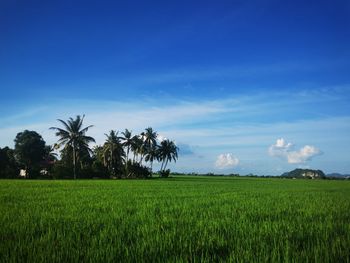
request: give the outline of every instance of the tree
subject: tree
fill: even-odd
[[[25,130],[25,131],[18,133],[15,139],[15,156],[17,160],[20,164],[24,165],[26,171],[27,177],[30,177],[31,169],[35,166],[39,165],[40,162],[44,160],[45,155],[46,151],[45,146],[45,142],[41,136],[37,132],[33,131]]]
[[[43,167],[46,169],[42,172],[44,172],[44,174],[51,174],[52,168],[54,164],[57,160],[57,153],[53,152],[56,150],[56,145],[50,146],[52,145],[46,145],[45,147],[45,151],[43,163]]]
[[[15,159],[14,150],[9,148],[10,147],[8,147],[0,148],[0,178],[15,178],[18,176],[18,172],[19,172],[17,163]]]
[[[122,146],[126,148],[126,163],[129,159],[129,155],[130,149],[132,145],[133,140],[132,133],[132,132],[127,129],[126,128],[124,132],[122,132],[123,137],[120,138],[123,140]]]
[[[165,171],[167,164],[173,160],[174,160],[175,163],[178,158],[178,148],[173,141],[167,139],[162,141],[158,150],[158,157],[161,162],[162,160],[161,171]]]
[[[150,162],[150,167],[152,172],[153,166],[153,162],[158,159],[158,154],[159,154],[158,150],[158,146],[157,145],[153,145],[151,148],[147,149],[145,157],[145,161],[148,162]]]
[[[95,177],[106,178],[110,177],[109,172],[107,167],[107,163],[106,159],[104,155],[104,150],[103,146],[95,146],[93,149],[93,153],[92,157],[93,161],[92,165],[92,169],[95,176]]]
[[[151,127],[149,127],[145,129],[145,132],[141,133],[142,139],[143,139],[143,143],[141,153],[142,154],[141,159],[141,163],[142,165],[143,156],[146,155],[147,155],[148,151],[152,150],[157,145],[157,141],[156,140],[158,135],[157,134]]]
[[[133,158],[133,163],[135,163],[138,158],[138,155],[141,154],[142,149],[143,141],[138,134],[132,137],[131,151],[132,150],[134,155]]]
[[[127,177],[129,172],[128,172],[129,154],[130,150],[132,146],[133,142],[132,132],[127,129],[126,128],[124,132],[122,132],[123,137],[121,137],[122,141],[122,146],[126,148],[126,154],[125,169],[126,175]]]
[[[119,173],[121,169],[119,169],[122,164],[123,158],[125,155],[122,145],[118,136],[118,132],[111,130],[109,134],[105,134],[107,138],[103,148],[104,148],[104,159],[107,160],[108,166],[109,169],[112,175],[116,175],[114,174],[119,171]]]
[[[44,160],[47,162],[53,162],[57,160],[57,153],[53,152],[56,150],[56,145],[52,146],[51,145],[47,145],[46,147],[45,145],[45,151]]]
[[[85,115],[82,117],[78,114],[75,119],[70,117],[67,122],[60,119],[57,120],[64,126],[64,128],[52,127],[50,129],[56,130],[55,135],[59,137],[58,144],[60,148],[63,144],[65,148],[70,146],[72,151],[73,167],[74,179],[76,179],[76,162],[78,158],[84,154],[88,153],[88,154],[92,152],[89,147],[89,143],[96,142],[94,138],[85,135],[86,133],[93,125],[88,126],[83,129],[83,122]]]
[[[103,146],[95,146],[93,149],[93,157],[94,161],[96,161],[104,165],[105,166],[107,166],[106,159],[105,161],[104,154],[104,150]]]

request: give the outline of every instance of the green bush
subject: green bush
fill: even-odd
[[[103,163],[102,163],[98,161],[94,161],[92,165],[92,171],[94,175],[92,176],[95,177],[102,178],[107,179],[105,178],[110,178],[109,172],[107,167],[104,166]]]
[[[160,176],[161,177],[165,178],[169,177],[170,173],[170,169],[166,169],[168,170],[164,170],[159,172]]]
[[[7,166],[3,168],[0,171],[0,178],[7,179],[11,179],[18,178],[19,176],[19,169],[14,167]]]
[[[129,162],[128,165],[128,172],[127,177],[136,178],[148,178],[152,176],[152,174],[151,170],[147,167],[143,166],[138,163],[133,163]]]
[[[72,179],[73,177],[73,168],[72,166],[68,166],[65,164],[61,162],[56,162],[52,168],[52,170],[51,175],[53,179]]]

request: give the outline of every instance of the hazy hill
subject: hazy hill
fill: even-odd
[[[327,174],[327,177],[336,178],[350,178],[350,174],[346,174],[334,173],[330,173],[332,174]]]
[[[326,178],[326,177],[323,171],[319,170],[305,169],[295,169],[295,170],[288,172],[285,173],[281,175],[282,177],[291,178],[310,179],[322,179]]]

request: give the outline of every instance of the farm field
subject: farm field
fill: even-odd
[[[266,179],[258,178],[196,177],[188,176],[163,179],[139,180],[70,180],[64,181],[0,180],[0,262],[7,262],[216,262],[220,261],[237,262],[350,262],[350,181]]]

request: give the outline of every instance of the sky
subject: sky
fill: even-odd
[[[296,168],[320,169],[327,173],[335,172],[350,173],[350,2],[345,0],[325,1],[123,1],[47,1],[1,0],[0,5],[0,147],[8,146],[13,147],[16,134],[26,129],[38,131],[49,145],[58,141],[50,127],[59,125],[58,120],[85,114],[85,125],[95,125],[87,133],[96,139],[97,144],[103,144],[106,135],[111,129],[123,131],[126,127],[137,134],[151,125],[161,136],[174,140],[180,149],[179,161],[171,166],[174,171],[278,175]]]

